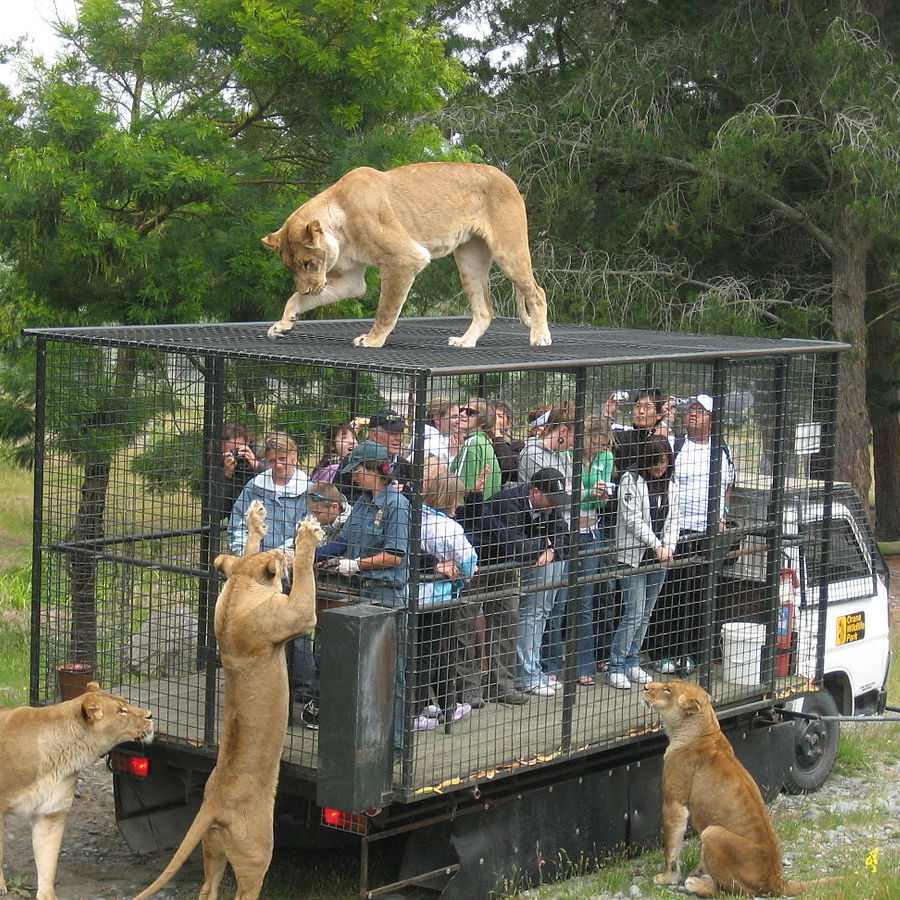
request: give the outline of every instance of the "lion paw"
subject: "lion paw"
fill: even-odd
[[[468,348],[476,346],[476,341],[471,340],[467,340],[462,336],[453,336],[448,339],[448,345],[452,346]]]
[[[255,532],[261,535],[267,534],[267,527],[265,523],[266,515],[266,509],[261,500],[252,500],[245,517],[249,529],[251,533]]]
[[[314,547],[324,542],[325,536],[324,530],[314,516],[308,515],[298,524],[295,536],[295,547],[301,547],[304,543]]]
[[[653,882],[658,885],[670,885],[677,884],[679,881],[678,873],[674,872],[666,872],[668,871],[657,874],[653,878]]]
[[[699,877],[689,877],[685,880],[684,885],[685,889],[690,892],[699,896],[708,897],[713,897],[717,895],[718,891],[714,880],[709,875]]]
[[[385,344],[386,337],[379,339],[371,335],[371,332],[361,335],[360,335],[353,339],[353,344],[357,346],[379,348]]]
[[[530,346],[549,346],[553,343],[551,336],[548,331],[547,333],[534,334],[530,336]]]
[[[293,322],[291,322],[286,324],[282,322],[276,322],[268,329],[267,334],[268,338],[276,339],[285,336],[293,327]]]

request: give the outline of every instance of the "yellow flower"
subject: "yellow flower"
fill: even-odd
[[[878,869],[878,864],[880,852],[879,848],[875,848],[870,850],[865,859],[865,866],[871,873],[875,874]]]

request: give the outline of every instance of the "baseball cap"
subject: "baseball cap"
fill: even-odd
[[[566,490],[565,479],[562,472],[554,468],[547,467],[537,470],[529,480],[530,484],[547,496],[555,506],[565,506],[571,504],[571,495]]]
[[[346,462],[341,469],[341,473],[345,473],[350,472],[362,464],[368,462],[382,462],[387,463],[389,459],[388,451],[386,447],[372,440],[366,440],[359,443],[351,452]]]
[[[690,397],[688,406],[697,404],[707,412],[712,413],[714,406],[714,398],[708,394],[703,393]]]
[[[369,429],[379,428],[391,432],[401,432],[405,429],[406,424],[402,416],[394,410],[389,408],[380,409],[370,417],[368,424]]]

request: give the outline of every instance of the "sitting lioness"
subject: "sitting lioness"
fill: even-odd
[[[297,317],[313,308],[366,293],[365,273],[368,266],[376,266],[381,272],[381,292],[373,327],[353,341],[358,346],[381,347],[394,328],[415,277],[433,259],[454,254],[462,285],[473,311],[472,323],[461,337],[449,337],[450,346],[474,347],[493,319],[488,276],[494,261],[515,286],[518,316],[530,330],[530,345],[551,345],[545,292],[534,280],[529,246],[525,204],[514,181],[495,167],[470,163],[430,162],[403,166],[384,172],[366,166],[354,169],[292,213],[280,229],[263,237],[263,244],[279,254],[293,274],[296,290],[287,301],[281,320],[272,325],[267,334],[273,338],[289,333]]]
[[[0,708],[0,895],[8,892],[2,871],[4,823],[6,814],[17,814],[31,821],[33,849],[38,874],[36,900],[57,900],[54,888],[59,853],[67,814],[73,802],[78,772],[120,743],[136,740],[147,742],[153,740],[153,724],[150,711],[132,706],[122,698],[101,691],[97,682],[89,682],[87,693],[73,699],[44,707]]]
[[[680,883],[680,856],[689,817],[701,840],[701,859],[698,872],[684,880],[684,888],[698,896],[713,897],[720,892],[751,895],[798,895],[807,887],[818,882],[786,882],[783,877],[781,847],[757,784],[735,755],[729,742],[721,730],[709,695],[700,687],[677,679],[662,683],[653,682],[645,685],[645,702],[659,714],[670,742],[664,756],[662,787],[663,801],[662,809],[665,870],[654,878],[655,883],[668,885]]]
[[[171,879],[202,839],[205,879],[199,895],[206,900],[216,900],[227,862],[233,867],[238,887],[236,897],[246,900],[258,898],[271,858],[273,846],[273,808],[288,716],[289,688],[284,648],[287,641],[312,630],[316,623],[313,561],[321,530],[312,516],[303,521],[296,531],[291,595],[281,593],[284,558],[282,550],[259,551],[265,529],[265,507],[255,500],[247,512],[249,534],[243,557],[219,555],[213,565],[228,578],[216,602],[214,624],[224,675],[223,715],[217,762],[206,784],[201,808],[164,872],[134,900],[151,897]]]

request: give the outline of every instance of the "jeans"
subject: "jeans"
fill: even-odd
[[[311,633],[298,636],[293,642],[292,658],[293,680],[293,691],[295,696],[307,698],[319,698],[319,678],[320,638],[321,627],[317,626]]]
[[[519,603],[519,613],[517,647],[518,675],[515,686],[520,690],[526,691],[550,683],[541,668],[541,648],[543,635],[558,595],[565,597],[566,588],[557,586],[565,577],[566,565],[565,561],[554,561],[544,566],[523,569],[521,573],[521,595]]]
[[[577,678],[594,677],[596,670],[596,663],[607,659],[609,651],[609,640],[612,629],[615,599],[615,584],[612,580],[587,583],[578,586],[578,600],[576,616],[576,639],[575,674]],[[601,570],[614,567],[615,561],[610,540],[594,531],[579,533],[578,538],[578,554],[589,554],[579,558],[579,578],[596,576]]]
[[[649,625],[654,606],[666,577],[666,570],[662,569],[621,578],[623,615],[612,640],[609,672],[627,675],[628,670],[639,666],[640,662],[639,654]]]

